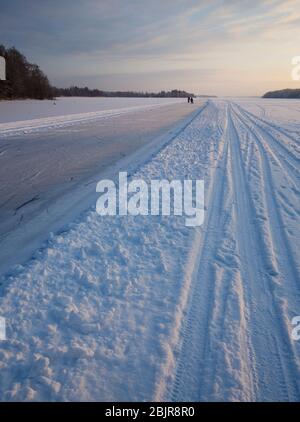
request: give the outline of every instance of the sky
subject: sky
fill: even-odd
[[[71,85],[87,86],[107,90],[123,90],[156,91],[174,89],[183,89],[196,94],[233,95],[260,95],[269,90],[287,88],[300,88],[300,82],[291,79],[292,58],[300,55],[300,0],[226,0],[12,0],[0,0],[0,42],[7,47],[15,46],[32,62],[37,63],[48,76],[52,84],[59,87],[67,87]]]

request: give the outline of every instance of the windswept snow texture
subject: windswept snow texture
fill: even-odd
[[[274,401],[300,401],[300,341],[291,340],[291,317],[300,314],[299,252],[300,248],[299,225],[299,173],[300,103],[277,100],[220,100],[209,100],[192,121],[181,133],[137,171],[132,178],[204,179],[206,188],[206,210],[204,226],[196,228],[185,228],[184,217],[99,217],[92,208],[70,225],[69,230],[51,237],[46,248],[37,252],[33,260],[4,279],[1,286],[0,314],[7,319],[7,341],[0,341],[0,395],[2,400],[83,400]]]

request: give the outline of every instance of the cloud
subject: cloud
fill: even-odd
[[[120,74],[127,75],[123,79],[128,84],[132,73],[132,81],[136,80],[136,75],[144,75],[145,89],[150,80],[152,85],[156,78],[157,86],[161,86],[162,79],[166,72],[175,79],[176,72],[184,72],[211,69],[213,77],[235,71],[245,72],[249,67],[259,72],[275,65],[279,69],[283,68],[282,62],[288,55],[300,53],[295,51],[299,43],[299,25],[300,19],[299,0],[267,0],[263,1],[247,0],[241,2],[237,0],[162,0],[62,0],[26,1],[12,0],[2,5],[1,15],[0,38],[1,42],[7,45],[14,45],[25,53],[28,58],[39,63],[55,83],[60,84],[75,80],[85,80],[87,85],[96,80],[94,74],[102,76],[102,80],[112,86],[120,84]],[[150,71],[153,75],[153,79],[148,75]],[[201,75],[208,81],[208,76]]]

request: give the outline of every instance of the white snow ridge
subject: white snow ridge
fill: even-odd
[[[94,209],[90,209],[69,226],[69,230],[51,236],[45,249],[37,251],[33,259],[23,266],[19,266],[1,281],[0,314],[6,320],[6,340],[0,340],[0,400],[107,401],[173,400],[178,401],[300,401],[300,341],[295,341],[291,335],[293,317],[300,314],[299,252],[300,248],[299,223],[300,210],[299,195],[299,147],[300,137],[299,110],[295,102],[288,103],[275,100],[282,105],[281,113],[272,100],[208,100],[190,123],[172,140],[138,169],[131,177],[146,180],[160,179],[175,180],[205,180],[205,218],[202,227],[185,227],[185,216],[99,216]]]

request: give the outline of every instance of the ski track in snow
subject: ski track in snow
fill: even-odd
[[[69,226],[69,230],[50,237],[48,244],[24,266],[18,266],[1,281],[0,314],[7,319],[7,341],[0,341],[0,400],[92,400],[256,401],[300,401],[300,343],[291,339],[291,318],[300,314],[299,252],[300,248],[299,225],[300,210],[299,195],[299,150],[300,132],[286,122],[271,117],[275,104],[256,100],[209,100],[187,127],[135,172],[132,178],[205,179],[206,210],[204,225],[197,228],[184,227],[184,217],[99,217],[94,210],[88,210]],[[282,114],[290,112],[286,102],[282,102]]]

